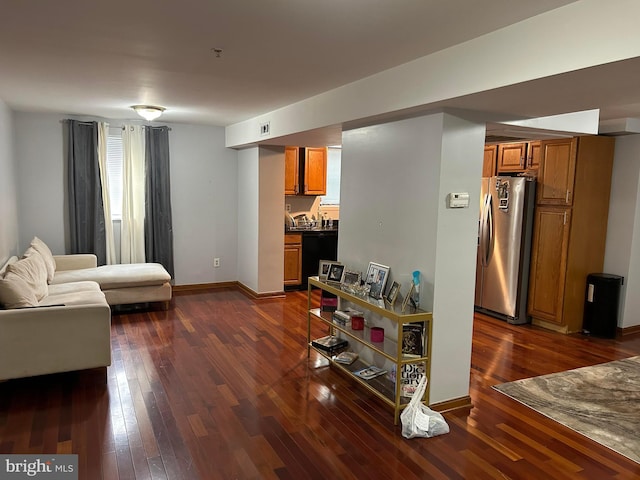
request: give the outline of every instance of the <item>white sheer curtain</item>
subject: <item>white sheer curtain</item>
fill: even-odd
[[[98,122],[98,160],[105,222],[106,258],[106,264],[117,264],[113,224],[111,213],[111,207],[109,191],[108,171],[107,160],[107,141],[109,128],[109,124],[104,122]]]
[[[144,235],[145,199],[145,147],[144,126],[138,126],[125,125],[123,129],[123,193],[121,235],[121,263],[145,263],[145,239]]]

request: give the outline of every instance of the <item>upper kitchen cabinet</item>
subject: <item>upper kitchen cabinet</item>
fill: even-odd
[[[537,203],[541,205],[555,205],[568,206],[572,205],[573,200],[576,165],[578,138],[567,138],[569,139],[553,140],[542,142],[542,147],[544,159],[544,165],[539,174],[538,180]]]
[[[505,173],[520,173],[530,171],[534,171],[538,169],[540,163],[541,151],[541,142],[537,141],[529,142],[503,143],[498,145],[497,162],[497,170],[498,174]]]
[[[285,195],[312,195],[317,196],[326,195],[327,171],[327,148],[299,147],[285,147]]]
[[[484,149],[484,157],[483,164],[482,177],[491,177],[495,175],[496,171],[496,167],[497,145],[486,145]]]
[[[327,174],[327,148],[305,148],[304,170],[303,174],[304,180],[304,188],[303,193],[306,195],[315,195],[317,196],[326,194]]]
[[[533,170],[538,171],[541,161],[542,154],[541,141],[533,141],[527,143],[527,166],[528,170]]]
[[[299,192],[299,151],[298,147],[285,147],[285,195],[297,195]]]

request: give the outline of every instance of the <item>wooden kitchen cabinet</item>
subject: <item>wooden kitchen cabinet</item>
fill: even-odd
[[[580,332],[582,327],[586,282],[587,274],[601,272],[603,268],[614,148],[615,141],[612,137],[586,136],[570,139],[541,141],[542,153],[538,183],[536,212],[533,234],[529,289],[528,312],[534,324],[565,333]]]
[[[578,138],[546,141],[542,142],[542,147],[544,159],[544,168],[539,171],[538,180],[537,199],[537,203],[541,205],[557,205],[570,206],[573,201],[574,185],[576,169],[576,162],[578,142]]]
[[[285,195],[297,195],[299,192],[299,151],[298,147],[285,147]]]
[[[327,148],[301,147],[286,146],[285,149],[285,195],[313,195],[315,196],[326,195],[327,167]]]
[[[482,177],[493,177],[496,173],[496,165],[497,151],[498,145],[486,145],[484,149],[484,157],[483,164]]]
[[[526,142],[520,143],[502,143],[498,145],[497,173],[514,172],[524,172],[526,169]]]
[[[542,154],[541,141],[533,141],[527,143],[527,169],[530,170],[538,171],[541,162]]]
[[[327,148],[305,148],[304,168],[303,177],[304,178],[303,191],[304,195],[326,195],[327,165]]]
[[[295,285],[300,285],[302,282],[302,234],[285,234],[284,251],[284,286]]]
[[[561,327],[563,320],[563,308],[564,291],[562,287],[565,283],[570,225],[570,209],[557,207],[540,206],[536,209],[534,222],[535,228],[532,243],[531,270],[528,303],[528,312],[532,317],[549,322]]]
[[[541,142],[537,141],[529,142],[505,143],[498,144],[497,161],[497,173],[520,173],[537,170],[539,166],[541,155]]]

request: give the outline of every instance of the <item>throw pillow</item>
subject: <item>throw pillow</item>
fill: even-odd
[[[34,292],[22,278],[8,271],[3,278],[0,278],[0,303],[6,308],[34,307],[38,305],[38,301]]]
[[[33,247],[42,257],[46,266],[47,270],[47,283],[50,283],[53,279],[55,273],[56,267],[55,260],[51,251],[47,245],[42,240],[37,237],[34,237],[31,243],[31,247]]]
[[[7,274],[12,273],[24,280],[35,295],[37,302],[41,300],[48,294],[47,275],[47,268],[40,254],[34,254],[21,259],[7,267]]]

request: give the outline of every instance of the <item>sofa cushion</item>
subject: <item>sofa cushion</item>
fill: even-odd
[[[54,258],[51,251],[47,245],[43,241],[37,237],[34,237],[31,243],[30,247],[36,250],[42,257],[45,263],[47,270],[47,282],[50,283],[54,276],[56,265]]]
[[[5,308],[11,309],[16,308],[32,307],[37,306],[38,300],[33,289],[29,286],[27,282],[19,276],[11,272],[7,272],[0,280],[0,304]]]
[[[59,305],[87,305],[96,304],[105,305],[107,304],[105,296],[103,292],[98,289],[97,290],[69,291],[53,295],[49,295],[37,304],[41,307]]]
[[[38,301],[42,300],[48,293],[47,282],[47,268],[40,254],[32,254],[27,257],[21,259],[7,267],[7,274],[12,273],[24,280],[34,293]]]
[[[70,293],[80,292],[87,291],[101,291],[100,286],[96,282],[90,281],[83,281],[79,282],[74,282],[62,284],[49,285],[49,296],[54,295],[60,295]]]
[[[81,281],[93,281],[97,282],[102,290],[118,288],[159,285],[169,282],[171,278],[162,265],[155,263],[140,263],[138,264],[129,264],[107,265],[92,268],[64,271],[56,271],[52,284],[57,284]]]

